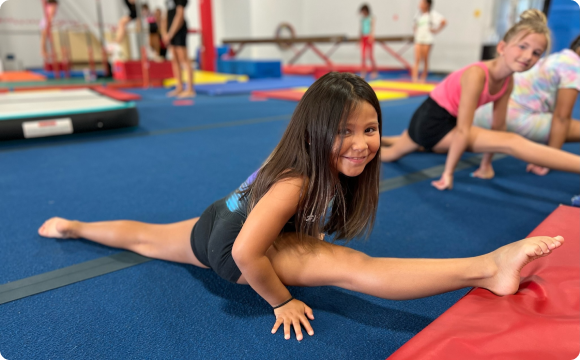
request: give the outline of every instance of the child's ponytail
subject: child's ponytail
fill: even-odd
[[[551,40],[550,31],[547,25],[547,19],[544,13],[536,9],[530,9],[523,12],[520,16],[520,21],[511,27],[504,36],[503,41],[508,43],[520,34],[521,34],[520,38],[525,36],[531,33],[536,34],[541,34],[545,35],[548,44],[546,53],[549,53]]]

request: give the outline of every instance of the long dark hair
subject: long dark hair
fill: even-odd
[[[570,45],[570,49],[574,51],[576,51],[580,45],[580,36],[577,36],[572,42]]]
[[[368,16],[369,15],[371,14],[370,11],[370,6],[368,4],[364,4],[360,7],[359,12],[366,12]]]
[[[373,89],[360,77],[347,73],[331,72],[318,79],[306,92],[296,108],[281,140],[259,171],[254,182],[241,193],[248,201],[248,214],[275,183],[284,179],[298,177],[304,179],[300,198],[295,216],[296,229],[301,239],[304,235],[316,237],[321,233],[334,234],[335,240],[343,239],[348,240],[363,236],[368,236],[373,226],[378,205],[380,162],[378,154],[367,164],[364,170],[359,176],[350,178],[337,172],[334,167],[339,154],[333,149],[336,138],[350,116],[365,102],[373,106],[378,116],[379,134],[382,133],[382,117],[380,105]]]

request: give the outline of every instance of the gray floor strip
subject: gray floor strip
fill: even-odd
[[[0,304],[2,304],[36,294],[68,285],[102,275],[146,262],[152,260],[132,252],[122,252],[109,256],[100,258],[75,265],[8,283],[0,286]]]
[[[143,263],[150,261],[150,259],[131,252],[122,252],[114,255],[93,260],[9,283],[0,286],[0,305],[9,302],[92,278]],[[384,192],[429,179],[437,178],[443,173],[444,165],[439,165],[427,169],[401,176],[381,181],[379,187],[379,192]],[[474,166],[478,166],[482,155],[475,155],[458,163],[456,171],[463,170]],[[496,154],[493,159],[498,160],[507,156],[500,154]]]

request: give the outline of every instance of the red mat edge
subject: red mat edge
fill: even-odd
[[[439,359],[440,357],[448,354],[441,354],[435,355],[432,353],[429,354],[421,353],[413,349],[415,345],[420,345],[422,339],[428,338],[432,339],[437,337],[436,333],[430,330],[434,328],[433,325],[441,321],[441,319],[461,305],[463,300],[478,293],[484,293],[491,296],[496,299],[503,299],[491,294],[487,290],[479,288],[473,288],[456,303],[430,324],[412,338],[386,359],[389,360],[418,359]],[[580,208],[570,206],[561,204],[540,223],[527,237],[540,236],[555,236],[559,234],[546,234],[545,231],[539,232],[539,228],[549,220],[556,222],[560,219],[553,220],[553,218],[564,212],[570,212],[565,216],[574,216],[580,219]],[[530,263],[522,272],[522,279],[530,270]],[[487,353],[484,357],[478,357],[472,356],[471,359],[491,359]],[[456,334],[458,335],[453,339],[457,342],[461,342],[461,334]],[[532,344],[537,344],[545,349],[544,345],[541,341]],[[442,352],[441,348],[434,348],[434,352]],[[555,259],[552,256],[545,258],[547,262],[550,258]],[[529,359],[529,354],[525,354],[524,358]],[[444,359],[456,359],[448,356]],[[533,264],[544,259],[540,259],[533,262]],[[577,223],[570,228],[577,227]],[[580,331],[580,320],[578,326]],[[580,350],[580,340],[578,344]],[[558,249],[561,251],[566,249]],[[577,356],[575,354],[570,356]]]
[[[109,97],[116,100],[125,102],[132,101],[141,100],[141,96],[136,94],[126,92],[112,88],[100,86],[101,87],[96,87],[92,88],[92,90],[101,94]]]

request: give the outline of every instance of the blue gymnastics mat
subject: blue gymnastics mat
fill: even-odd
[[[310,76],[287,76],[277,79],[261,79],[251,80],[247,82],[231,82],[222,84],[195,85],[196,92],[213,96],[218,95],[228,95],[250,93],[257,90],[269,90],[286,88],[310,86],[314,82],[314,78]]]

